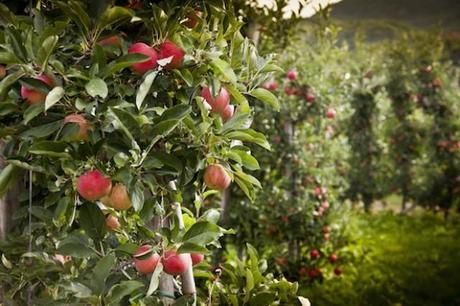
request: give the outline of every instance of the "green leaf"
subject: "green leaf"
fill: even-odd
[[[16,56],[15,54],[8,51],[1,51],[0,54],[0,63],[5,64],[17,64],[21,62]]]
[[[38,79],[34,78],[30,78],[26,77],[28,78],[21,78],[19,81],[21,84],[22,85],[27,87],[31,89],[34,89],[43,93],[44,93],[48,94],[50,91],[50,87],[44,82]]]
[[[94,97],[99,96],[102,98],[106,98],[108,94],[108,90],[107,85],[104,80],[103,80],[99,78],[92,78],[85,86],[85,88],[88,94],[94,98]]]
[[[249,183],[258,187],[259,188],[261,188],[261,185],[259,181],[254,177],[241,171],[242,170],[238,170],[234,172],[236,176],[237,176],[243,180]]]
[[[117,6],[115,6],[110,8],[106,9],[101,17],[101,20],[99,25],[99,29],[102,30],[110,26],[123,21],[127,20],[132,17],[132,15],[131,11],[125,8]]]
[[[34,104],[29,107],[28,107],[24,113],[24,118],[23,123],[26,125],[33,119],[44,111],[44,104],[42,103],[36,103],[38,104]]]
[[[160,277],[161,273],[163,270],[163,265],[159,262],[156,267],[151,277],[149,287],[146,294],[147,297],[150,296],[158,289],[159,285]]]
[[[244,167],[250,170],[256,170],[260,169],[260,167],[258,161],[250,154],[245,151],[237,149],[232,149],[232,152],[236,153],[239,156]]]
[[[220,227],[213,223],[205,221],[200,221],[191,226],[189,230],[184,234],[182,241],[185,243],[194,244],[203,246],[212,242],[213,242],[223,235]]]
[[[90,237],[97,241],[102,239],[107,231],[106,228],[105,218],[104,215],[97,205],[93,203],[86,203],[86,205],[83,205],[79,212],[80,213],[79,218],[80,225]]]
[[[77,298],[84,299],[92,297],[92,293],[91,289],[80,283],[76,282],[70,282],[69,284],[59,285],[59,287],[61,287],[65,290],[73,293],[73,295]]]
[[[251,306],[259,306],[272,305],[276,298],[276,294],[274,292],[266,291],[261,291],[263,292],[259,292],[250,299],[249,304]]]
[[[181,121],[173,119],[175,120],[168,120],[162,121],[154,126],[153,126],[152,130],[152,134],[156,136],[158,135],[159,136],[163,137],[167,135],[173,131],[179,123]]]
[[[178,248],[177,252],[178,254],[185,253],[194,253],[209,254],[209,250],[206,248],[197,244],[189,243],[188,242],[183,244]]]
[[[44,141],[37,142],[32,145],[29,149],[29,152],[33,154],[51,156],[51,157],[66,158],[71,158],[70,154],[65,151],[68,149],[68,145],[64,142],[60,141],[48,141],[44,140]]]
[[[56,46],[59,39],[59,36],[55,35],[51,35],[44,40],[36,55],[37,64],[42,67],[43,71],[47,65],[49,58],[53,52]]]
[[[125,124],[125,123],[118,115],[117,109],[113,108],[110,108],[109,111],[110,115],[114,118],[116,123],[115,127],[118,129],[119,129],[124,132],[124,133],[131,141],[134,146],[134,149],[138,149],[139,147],[133,136],[130,131]]]
[[[226,88],[230,93],[231,95],[236,101],[239,105],[238,110],[241,113],[245,114],[249,114],[251,109],[250,108],[249,103],[246,98],[235,86],[231,84],[226,84]]]
[[[52,107],[55,104],[63,97],[65,92],[63,88],[59,86],[58,86],[56,87],[55,87],[47,94],[45,102],[45,111]]]
[[[237,113],[228,120],[222,127],[219,132],[219,133],[224,134],[229,131],[232,130],[238,130],[247,128],[251,125],[252,121],[251,117],[247,114],[241,114]]]
[[[111,288],[108,295],[108,299],[110,303],[110,305],[118,305],[122,298],[133,293],[135,291],[139,289],[144,288],[144,284],[142,282],[134,280],[130,280],[128,281],[123,281],[116,285]]]
[[[211,65],[217,73],[223,77],[223,79],[231,83],[236,84],[237,80],[236,74],[235,73],[231,67],[230,64],[223,60],[218,58],[216,58],[212,60]]]
[[[113,61],[108,64],[102,75],[106,77],[110,76],[119,71],[123,69],[131,66],[136,63],[147,61],[150,57],[142,54],[135,53],[133,54],[128,54],[120,57]]]
[[[252,90],[249,94],[254,97],[263,102],[269,105],[275,109],[277,111],[281,110],[280,109],[280,105],[278,100],[274,94],[267,90],[263,88],[257,88]]]
[[[8,159],[7,162],[15,166],[25,170],[30,170],[36,172],[44,173],[46,172],[44,168],[40,166],[32,165],[20,160]]]
[[[158,71],[151,71],[145,75],[144,79],[139,88],[137,92],[136,99],[136,105],[139,110],[152,85],[155,79],[158,74]]]
[[[0,24],[2,24],[4,26],[12,25],[16,25],[17,21],[16,20],[16,16],[11,12],[7,6],[1,3],[0,4]]]
[[[17,71],[6,76],[0,83],[0,99],[4,99],[3,98],[8,92],[12,85],[22,77],[23,77],[25,73],[21,71]]]
[[[270,145],[263,134],[255,131],[251,129],[247,129],[245,130],[236,131],[232,131],[230,132],[225,134],[225,136],[231,139],[233,139],[250,142],[255,143],[264,148],[268,150],[270,150]]]
[[[251,296],[251,292],[254,287],[254,281],[252,272],[248,269],[246,269],[246,273],[245,276],[246,280],[245,293],[245,299],[244,297],[245,302],[249,301],[249,300]]]
[[[130,196],[132,204],[135,211],[139,211],[143,208],[144,202],[144,187],[141,181],[137,181],[133,188],[132,189],[131,196]]]
[[[78,258],[84,258],[96,255],[90,247],[88,237],[80,233],[74,232],[69,235],[58,243],[58,247],[57,249],[60,254],[65,255],[72,256]]]
[[[25,48],[25,44],[23,40],[22,39],[20,31],[10,26],[10,27],[5,28],[5,32],[8,36],[10,39],[11,45],[15,54],[18,58],[24,62],[27,61],[27,52]]]
[[[105,286],[105,282],[108,276],[110,275],[112,267],[114,266],[116,258],[114,254],[110,253],[104,257],[97,263],[92,272],[90,276],[90,282],[94,293],[98,295],[102,294]]]
[[[8,164],[6,167],[1,170],[0,175],[0,196],[4,195],[15,182],[19,175],[21,171],[18,167],[12,164]]]
[[[60,128],[62,124],[62,120],[57,120],[59,121],[56,121],[39,126],[33,127],[27,130],[20,134],[21,137],[29,137],[42,138],[50,135],[56,131]]]
[[[191,113],[192,109],[190,105],[184,104],[180,104],[173,107],[169,108],[163,112],[160,119],[161,121],[174,119],[176,120],[180,120],[184,119],[187,115]]]
[[[234,179],[237,184],[240,188],[250,200],[252,202],[254,202],[255,198],[255,193],[253,189],[248,187],[248,183],[243,180],[238,178],[239,177],[235,177]]]

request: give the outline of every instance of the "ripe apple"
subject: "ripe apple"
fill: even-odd
[[[88,124],[85,118],[80,114],[70,114],[72,115],[67,115],[64,119],[65,124],[66,123],[74,123],[79,125],[79,131],[75,138],[77,140],[86,140],[88,136]]]
[[[310,271],[305,267],[303,266],[299,268],[298,272],[300,276],[304,277],[308,275],[308,271]]]
[[[38,103],[42,103],[46,100],[47,93],[31,88],[28,87],[23,85],[22,87],[21,85],[21,97],[30,105]],[[34,78],[38,80],[39,80],[46,84],[49,87],[53,87],[54,83],[53,79],[49,76],[44,74]]]
[[[159,58],[159,59],[163,59],[167,58],[172,57],[171,62],[165,65],[165,69],[175,69],[179,68],[182,64],[185,53],[184,50],[179,47],[174,43],[170,41],[165,41],[160,45]]]
[[[127,1],[129,2],[125,7],[133,9],[139,9],[143,7],[143,4],[141,0],[131,0]]]
[[[100,199],[103,204],[107,206],[111,207],[117,210],[125,210],[129,209],[132,205],[131,200],[130,200],[126,186],[121,183],[118,183],[114,186],[113,186],[109,194],[104,197]]]
[[[328,209],[329,209],[330,205],[328,201],[323,201],[321,204],[321,209],[322,207],[324,211]]]
[[[291,71],[290,69],[287,73],[287,78],[290,80],[294,80],[296,79],[298,74],[296,70],[291,69]]]
[[[219,164],[212,164],[207,167],[204,174],[204,181],[207,187],[211,189],[221,190],[220,191],[224,190],[229,186],[231,182],[231,178],[223,166]]]
[[[99,199],[110,193],[112,187],[112,183],[110,178],[105,176],[98,170],[92,170],[86,172],[78,178],[77,183],[77,190],[80,195],[85,199],[90,201],[94,201]]]
[[[319,258],[320,254],[320,252],[316,249],[314,249],[310,251],[310,255],[311,259],[315,259]]]
[[[217,97],[213,97],[211,91],[209,87],[203,87],[202,90],[201,95],[211,107],[211,111],[217,113],[221,113],[226,109],[229,104],[230,100],[230,96],[227,90],[223,87],[221,87],[220,91]]]
[[[192,265],[192,261],[191,257],[189,253],[177,254],[175,250],[167,250],[161,258],[164,272],[171,275],[179,275],[185,272],[190,265]]]
[[[326,112],[326,116],[328,119],[332,119],[335,118],[336,114],[336,112],[334,108],[330,107],[329,107]]]
[[[285,94],[289,96],[297,94],[296,93],[296,89],[289,86],[285,86],[284,89]]]
[[[337,266],[334,270],[335,275],[340,276],[343,272],[342,268],[338,267]]]
[[[6,75],[6,69],[4,65],[0,65],[0,80],[4,78]]]
[[[120,228],[120,224],[118,219],[117,217],[110,214],[106,217],[106,224],[108,228],[112,230],[116,230],[116,229]]]
[[[133,255],[134,264],[137,271],[142,274],[146,274],[153,273],[160,259],[160,255],[153,251],[152,247],[149,245],[143,245],[137,249],[137,251]]]
[[[329,261],[332,263],[335,263],[336,262],[338,258],[336,254],[331,254],[329,257]]]
[[[199,253],[192,253],[190,254],[191,258],[193,267],[194,266],[200,263],[204,260],[204,255]]]
[[[230,103],[224,110],[221,114],[222,119],[225,121],[229,120],[233,115],[234,113],[234,105],[230,105]]]
[[[309,93],[307,94],[306,94],[305,98],[308,103],[311,104],[315,101],[316,98],[314,94],[310,93]]]
[[[139,74],[143,74],[152,69],[155,69],[158,65],[157,61],[158,59],[158,55],[157,51],[153,48],[146,44],[141,42],[138,42],[131,45],[128,50],[128,54],[141,54],[145,55],[149,57],[146,61],[136,63],[131,66],[132,70]]]
[[[322,273],[320,269],[318,268],[313,268],[308,270],[308,276],[313,279],[321,275]]]
[[[101,46],[111,46],[120,47],[121,45],[121,41],[119,36],[117,35],[114,35],[107,37],[98,41],[97,44],[99,44]]]

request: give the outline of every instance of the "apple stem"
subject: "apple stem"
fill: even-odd
[[[184,293],[193,297],[193,301],[192,305],[195,306],[196,304],[196,292],[195,283],[193,275],[193,268],[191,264],[182,275],[181,274],[183,291]],[[179,229],[183,230],[185,228],[183,219],[182,215],[182,211],[180,203],[174,201],[173,208],[178,219],[178,223]],[[168,186],[174,191],[177,190],[175,182],[171,181]]]

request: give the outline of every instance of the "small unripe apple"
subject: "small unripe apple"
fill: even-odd
[[[229,104],[230,100],[230,96],[227,90],[223,87],[221,87],[219,94],[215,97],[213,97],[211,91],[209,87],[203,87],[202,90],[201,95],[211,107],[211,111],[217,113],[222,113],[226,108]]]
[[[178,275],[182,274],[192,265],[192,261],[191,257],[189,253],[177,254],[175,250],[167,250],[161,258],[162,263],[164,272],[171,275]]]
[[[114,35],[107,37],[98,41],[97,44],[98,44],[102,46],[111,46],[120,47],[121,45],[121,41],[119,36],[117,35]]]
[[[222,165],[218,164],[212,164],[207,167],[204,174],[204,181],[207,187],[211,189],[221,190],[220,191],[224,190],[229,186],[231,182],[231,178],[230,176]]]
[[[332,119],[335,118],[336,114],[336,113],[335,109],[334,109],[330,107],[331,108],[328,108],[326,112],[326,116],[328,119]]]
[[[332,263],[335,263],[336,262],[338,258],[336,254],[331,254],[329,257],[329,261]]]
[[[179,68],[182,64],[185,53],[185,51],[179,47],[174,43],[170,41],[165,41],[160,45],[159,58],[159,59],[163,59],[167,58],[172,57],[171,62],[165,65],[165,69],[175,69]]]
[[[0,80],[4,78],[6,75],[6,69],[4,65],[0,65]]]
[[[204,260],[204,255],[199,253],[192,253],[190,254],[191,258],[193,267],[194,266],[200,263]]]
[[[225,121],[229,120],[233,115],[234,113],[234,105],[230,105],[230,103],[224,110],[221,114],[222,119]]]
[[[315,259],[319,258],[320,254],[320,252],[316,249],[314,249],[310,251],[310,255],[311,259]]]
[[[28,87],[23,85],[22,87],[21,85],[21,97],[30,105],[38,103],[42,103],[46,100],[47,93],[31,88]],[[47,85],[48,87],[52,87],[54,86],[54,82],[51,77],[48,76],[44,74],[41,75],[35,78],[36,79],[41,81]]]
[[[153,251],[152,247],[149,245],[144,245],[139,248],[133,255],[134,264],[137,271],[142,274],[146,274],[153,273],[160,259],[160,255]]]
[[[315,101],[316,98],[314,94],[310,93],[308,93],[305,97],[306,101],[311,104]]]
[[[340,276],[343,272],[342,268],[338,267],[337,266],[334,270],[335,275]]]
[[[129,209],[132,205],[132,203],[129,197],[128,192],[126,186],[120,183],[118,183],[114,186],[113,186],[109,194],[101,199],[101,202],[105,205],[113,208],[117,210],[125,210]]]
[[[116,229],[120,228],[120,224],[118,219],[117,217],[110,214],[106,217],[106,224],[108,228],[112,230],[116,230]]]
[[[112,187],[112,183],[110,178],[105,176],[98,170],[92,170],[86,172],[78,178],[77,183],[77,190],[80,195],[85,199],[90,201],[94,201],[99,199],[110,193]]]
[[[86,140],[88,136],[88,124],[85,118],[80,114],[70,114],[72,115],[67,115],[64,119],[65,124],[66,123],[73,123],[78,124],[79,128],[79,131],[75,138],[77,140]]]
[[[141,54],[145,55],[149,57],[146,61],[135,63],[131,66],[132,70],[133,70],[139,74],[143,74],[152,69],[155,69],[158,65],[157,61],[158,59],[158,54],[156,50],[148,45],[144,43],[139,42],[131,45],[128,50],[128,54]]]
[[[287,73],[287,78],[290,80],[294,80],[296,79],[298,74],[296,70],[289,70]]]

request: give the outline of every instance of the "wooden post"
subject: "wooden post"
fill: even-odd
[[[196,290],[195,283],[193,275],[193,268],[191,264],[181,276],[182,282],[182,290],[184,294],[188,295],[193,297],[193,303],[192,305],[196,306]],[[183,219],[182,214],[181,204],[177,202],[173,202],[173,208],[179,223],[178,225],[181,230],[185,228]],[[175,191],[176,187],[174,180],[169,183],[171,189]]]

